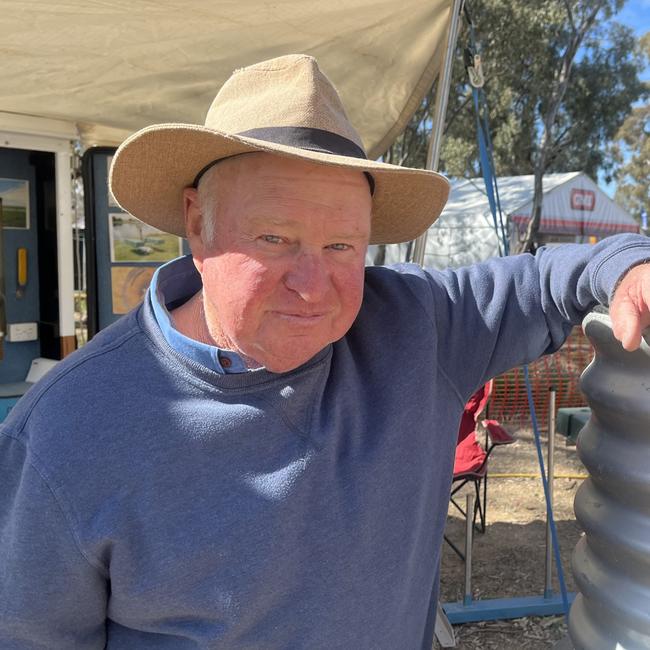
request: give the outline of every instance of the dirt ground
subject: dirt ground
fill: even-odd
[[[545,522],[545,504],[541,478],[504,478],[497,474],[539,473],[537,456],[531,429],[514,430],[517,442],[509,446],[494,450],[490,457],[488,490],[487,529],[485,534],[475,534],[473,549],[472,576],[473,599],[544,595]],[[473,623],[453,626],[459,650],[531,650],[553,648],[557,641],[566,636],[564,616],[532,617],[503,621]],[[570,562],[571,554],[581,534],[573,512],[574,496],[586,472],[577,455],[575,446],[567,446],[564,436],[557,434],[555,451],[555,474],[572,478],[556,478],[554,486],[554,510],[567,589],[575,591]],[[448,545],[444,543],[441,573],[441,602],[462,601],[464,590],[464,564]],[[456,510],[450,507],[447,534],[462,550],[464,543],[465,522]],[[559,594],[559,586],[554,572],[554,591]],[[546,463],[546,440],[543,434],[543,444]]]

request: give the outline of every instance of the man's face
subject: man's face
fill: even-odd
[[[362,173],[258,153],[244,155],[219,163],[214,170],[215,215],[201,215],[196,190],[186,190],[185,202],[188,236],[196,266],[202,276],[206,317],[209,330],[218,345],[234,350],[274,372],[288,371],[306,362],[328,344],[341,338],[351,326],[359,311],[362,299],[365,256],[370,234],[371,200],[368,182]],[[207,237],[203,222],[214,219],[213,237]]]

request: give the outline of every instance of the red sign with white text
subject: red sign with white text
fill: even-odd
[[[571,209],[585,211],[593,211],[595,208],[596,199],[595,192],[591,190],[576,189],[572,189],[570,197]]]

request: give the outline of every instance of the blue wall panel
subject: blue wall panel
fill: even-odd
[[[38,256],[37,243],[35,169],[29,162],[30,151],[0,148],[0,178],[28,180],[29,184],[30,220],[28,230],[5,228],[3,232],[3,241],[2,262],[4,267],[7,323],[38,322],[40,317],[39,310]],[[10,343],[5,339],[3,343],[3,358],[0,362],[0,384],[24,380],[32,360],[40,355],[40,341]],[[16,295],[17,266],[16,252],[20,246],[28,249],[28,283],[21,298]]]

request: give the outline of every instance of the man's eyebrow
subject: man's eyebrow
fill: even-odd
[[[253,226],[263,227],[268,226],[291,226],[300,224],[300,220],[287,217],[275,216],[253,216],[249,218],[249,224]]]

